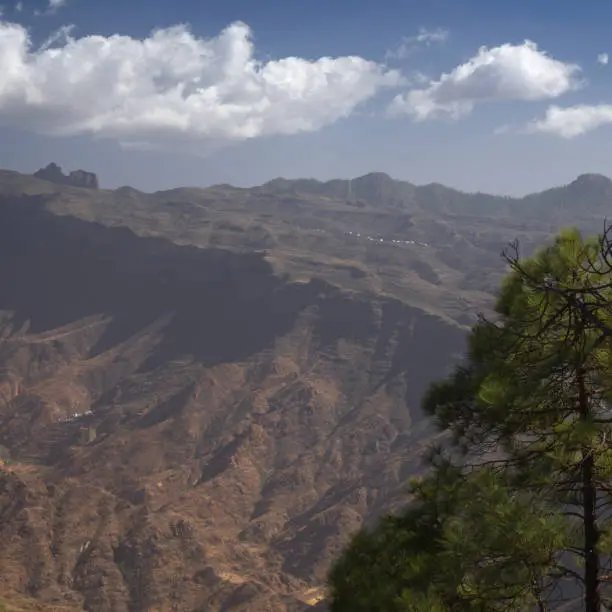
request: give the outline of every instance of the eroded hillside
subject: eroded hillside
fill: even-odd
[[[326,567],[350,532],[402,498],[406,478],[417,470],[422,424],[417,401],[427,382],[462,348],[462,331],[450,323],[393,299],[347,291],[319,279],[298,283],[278,276],[262,254],[178,246],[161,238],[142,238],[125,228],[112,228],[50,213],[36,196],[3,201],[0,207],[0,275],[2,391],[0,444],[9,448],[17,466],[2,477],[0,592],[19,593],[51,602],[71,601],[87,610],[207,609],[298,609],[320,597]]]
[[[223,186],[147,194],[125,187],[114,191],[83,189],[0,171],[0,444],[11,463],[0,472],[0,595],[17,610],[42,609],[132,612],[150,610],[305,610],[322,598],[326,570],[349,536],[364,523],[405,502],[406,480],[420,469],[419,455],[433,434],[419,412],[420,397],[430,381],[443,375],[463,348],[464,331],[479,309],[488,307],[503,268],[498,252],[517,235],[528,250],[570,220],[596,231],[609,204],[610,182],[602,177],[583,177],[566,187],[518,200],[460,193],[437,185],[418,188],[376,173],[351,182],[277,181],[252,190]],[[567,202],[583,197],[588,204],[574,214]]]

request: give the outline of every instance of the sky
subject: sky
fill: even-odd
[[[343,0],[104,0],[0,0],[0,167],[30,173],[53,160],[67,171],[80,168],[97,172],[103,188],[130,185],[148,191],[183,186],[206,186],[223,182],[248,187],[276,178],[351,178],[371,172],[385,172],[395,178],[421,184],[436,182],[464,190],[519,195],[570,182],[581,173],[594,172],[612,176],[612,64],[612,2],[580,3],[570,0]]]

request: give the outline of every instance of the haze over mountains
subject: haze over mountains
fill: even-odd
[[[420,455],[433,433],[420,414],[419,400],[429,382],[445,374],[463,349],[465,332],[479,310],[488,309],[504,267],[499,252],[516,237],[527,253],[569,223],[597,233],[612,210],[612,181],[598,174],[582,175],[569,184],[519,199],[461,192],[435,184],[418,187],[377,172],[348,181],[275,180],[250,190],[221,185],[205,189],[181,188],[148,194],[129,188],[101,190],[88,172],[71,182],[57,167],[34,176],[0,170],[0,443],[12,465],[0,475],[0,596],[21,611],[42,603],[50,609],[99,611],[182,610],[306,610],[323,599],[326,569],[354,530],[405,502],[406,479],[420,471]]]

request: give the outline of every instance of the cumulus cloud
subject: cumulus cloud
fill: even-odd
[[[607,65],[609,62],[609,57],[608,53],[599,53],[597,57],[597,62],[602,65]]]
[[[211,39],[198,38],[184,25],[156,30],[143,40],[121,35],[73,37],[69,28],[64,28],[38,49],[33,48],[27,32],[21,25],[0,21],[0,124],[21,126],[44,134],[65,136],[83,134],[115,139],[128,146],[155,148],[176,144],[200,146],[206,143],[236,141],[272,134],[293,134],[317,130],[351,114],[357,106],[371,98],[384,87],[397,86],[401,80],[400,73],[357,56],[324,57],[314,60],[290,57],[263,62],[256,59],[249,26],[236,22]]]
[[[444,74],[437,80],[433,80],[424,88],[412,90],[405,94],[396,96],[389,110],[394,114],[402,113],[409,114],[418,121],[446,115],[455,118],[469,114],[477,103],[496,100],[515,100],[532,101],[555,98],[580,86],[577,75],[581,69],[576,65],[562,62],[551,57],[539,49],[535,42],[527,41],[520,45],[506,44],[492,48],[481,47],[476,55],[450,72]]]
[[[449,31],[443,28],[438,28],[431,30],[421,27],[416,35],[409,37],[403,37],[401,42],[396,49],[388,50],[385,54],[385,60],[399,59],[400,60],[408,58],[420,46],[424,46],[428,47],[436,43],[443,43],[448,39]]]
[[[530,132],[542,132],[556,135],[567,139],[571,139],[608,124],[612,124],[612,105],[603,104],[599,105],[580,105],[563,108],[556,106],[549,107],[543,119],[535,121],[526,129]]]

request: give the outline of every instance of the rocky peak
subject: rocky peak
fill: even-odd
[[[80,169],[73,171],[68,175],[64,174],[61,167],[52,162],[45,167],[38,170],[34,174],[37,178],[58,184],[67,185],[92,189],[99,189],[98,179],[95,173],[88,172]]]
[[[579,175],[576,179],[577,182],[589,182],[610,183],[611,179],[604,175],[597,173],[584,173]]]
[[[80,169],[75,171],[70,172],[68,177],[68,181],[71,185],[75,186],[88,188],[93,189],[98,189],[99,185],[97,176],[95,173],[89,172]]]
[[[603,175],[595,173],[585,173],[580,175],[573,181],[572,186],[578,187],[602,190],[609,190],[612,186],[612,181],[611,179]]]
[[[388,174],[381,172],[372,172],[353,179],[356,182],[360,182],[374,184],[389,183],[393,183],[394,181]]]

